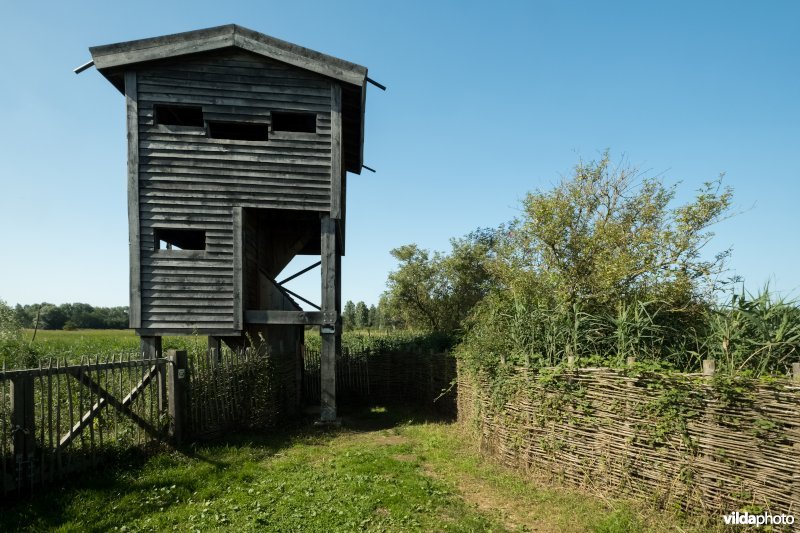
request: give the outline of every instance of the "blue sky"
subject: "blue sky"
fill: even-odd
[[[0,298],[12,303],[84,301],[95,305],[127,305],[126,150],[123,97],[93,69],[75,77],[71,69],[89,59],[87,47],[230,23],[237,24],[367,66],[372,77],[389,87],[385,94],[371,87],[367,100],[365,163],[379,171],[350,177],[348,184],[348,253],[343,262],[343,298],[376,303],[394,263],[388,251],[410,241],[430,249],[448,249],[448,240],[479,227],[494,226],[513,218],[526,191],[550,187],[580,159],[592,159],[608,147],[615,158],[626,156],[631,164],[664,176],[668,183],[681,182],[679,199],[686,200],[703,183],[724,171],[741,214],[717,226],[710,253],[733,246],[732,273],[743,276],[750,290],[769,282],[774,289],[797,296],[800,283],[799,223],[800,76],[797,2],[347,2],[206,2],[1,2],[4,25],[0,38],[0,276]],[[318,302],[319,279],[315,272],[295,282],[292,288]],[[315,262],[307,257],[293,267]]]

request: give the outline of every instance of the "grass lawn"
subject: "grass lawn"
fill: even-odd
[[[604,499],[584,493],[544,487],[522,480],[515,474],[482,461],[458,425],[428,420],[404,410],[373,408],[345,418],[343,428],[324,430],[312,426],[308,420],[292,428],[268,435],[239,435],[178,451],[164,451],[148,458],[132,457],[121,466],[90,474],[65,486],[51,488],[35,499],[0,506],[0,531],[22,530],[93,531],[205,531],[222,530],[255,531],[611,531],[675,530],[665,519],[639,509],[628,503]]]

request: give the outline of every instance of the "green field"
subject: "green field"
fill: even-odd
[[[72,360],[82,357],[91,358],[123,354],[136,354],[139,349],[139,339],[133,330],[75,330],[71,331],[57,330],[40,330],[36,332],[34,340],[33,330],[24,330],[24,336],[38,357],[46,361],[49,357]],[[163,349],[185,349],[190,350],[205,349],[208,340],[203,336],[188,336],[184,337],[163,337]]]
[[[524,482],[517,475],[483,462],[456,425],[429,420],[408,411],[373,408],[345,418],[343,428],[325,431],[313,427],[308,420],[291,429],[267,435],[245,434],[176,452],[164,451],[148,458],[130,457],[126,464],[50,490],[39,497],[4,508],[0,514],[0,530],[116,531],[209,531],[213,530],[270,531],[615,531],[670,530],[673,524],[629,504],[595,495]]]
[[[9,367],[35,366],[39,362],[45,365],[51,360],[78,362],[83,358],[87,360],[101,359],[123,355],[135,356],[139,349],[139,337],[131,329],[115,330],[39,330],[34,334],[33,330],[23,331],[24,344],[34,356],[26,359],[18,357],[14,364],[9,363]],[[395,332],[360,330],[362,331],[346,331],[343,335],[343,347],[355,351],[370,350],[398,350],[409,349],[422,350],[426,353],[431,350],[439,351],[450,347],[450,338],[446,336],[417,333],[407,331],[395,333]],[[176,337],[162,337],[163,350],[176,349],[197,354],[207,349],[207,337],[198,335],[189,335]],[[306,330],[306,345],[310,350],[319,349],[320,343],[319,333],[315,330]]]

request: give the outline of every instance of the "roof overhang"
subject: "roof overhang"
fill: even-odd
[[[367,75],[367,68],[362,66],[250,30],[234,24],[216,27],[89,48],[95,66],[119,91],[124,93],[124,70],[137,70],[137,66],[149,62],[229,48],[238,48],[312,72],[339,82],[342,87],[344,133],[347,171],[360,173],[363,161],[363,133]]]

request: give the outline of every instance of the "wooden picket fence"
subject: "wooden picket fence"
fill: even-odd
[[[119,357],[91,363],[84,361],[76,365],[58,361],[32,369],[0,371],[0,494],[33,492],[34,487],[63,478],[73,472],[95,466],[107,455],[132,446],[139,446],[163,439],[168,432],[167,403],[167,359],[139,359]]]
[[[300,354],[272,358],[262,350],[210,352],[189,357],[186,352],[171,350],[168,357],[150,358],[119,357],[74,364],[57,361],[36,368],[0,371],[0,497],[31,495],[37,487],[63,479],[75,472],[94,467],[126,450],[170,442],[174,444],[217,436],[231,430],[273,427],[299,406],[299,384]]]

